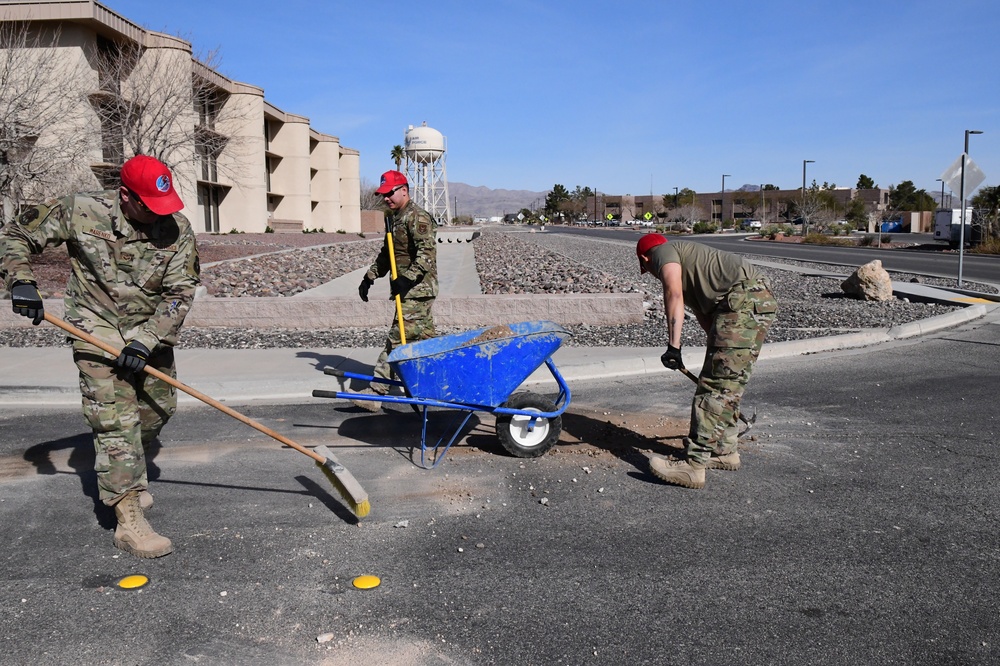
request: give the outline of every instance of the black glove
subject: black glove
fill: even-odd
[[[11,291],[11,297],[13,308],[13,312],[32,319],[33,325],[38,325],[44,318],[44,306],[40,295],[34,283],[26,281],[20,280],[13,283]]]
[[[390,280],[390,292],[393,297],[397,296],[404,297],[416,282],[400,274],[396,279]]]
[[[661,363],[667,368],[673,370],[679,370],[685,367],[683,362],[680,348],[668,345],[667,349],[661,357]]]
[[[370,279],[366,275],[363,279],[359,286],[358,291],[360,297],[363,302],[368,302],[368,294],[371,286],[373,285],[374,281]]]
[[[146,365],[150,351],[141,343],[137,341],[132,341],[124,348],[119,356],[116,360],[116,366],[121,369],[129,373],[136,373],[141,372]]]

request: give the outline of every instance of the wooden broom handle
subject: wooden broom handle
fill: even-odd
[[[142,370],[148,374],[186,393],[212,407],[288,446],[312,458],[322,464],[327,459],[313,451],[298,444],[284,436],[202,393],[186,385],[166,374],[147,364]],[[96,347],[117,358],[122,352],[110,345],[46,312],[44,316],[45,320],[72,335]]]

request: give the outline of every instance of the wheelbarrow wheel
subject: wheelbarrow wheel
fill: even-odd
[[[502,445],[511,455],[521,458],[530,458],[542,456],[557,442],[561,433],[562,423],[561,415],[553,419],[545,418],[536,419],[531,425],[531,417],[523,415],[499,414],[496,417],[496,433]],[[516,394],[510,398],[504,407],[526,411],[543,412],[553,412],[558,409],[552,402],[539,395],[529,392]]]

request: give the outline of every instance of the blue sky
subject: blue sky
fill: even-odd
[[[984,134],[970,137],[970,155],[986,175],[985,185],[1000,184],[1000,3],[990,0],[759,1],[719,0],[712,2],[643,1],[443,0],[425,2],[171,0],[106,0],[107,7],[148,28],[191,40],[196,53],[218,49],[225,76],[264,88],[267,101],[286,111],[309,117],[314,129],[340,137],[342,145],[360,150],[362,177],[373,181],[392,164],[389,155],[408,127],[425,121],[448,138],[448,180],[495,188],[545,191],[557,183],[619,194],[672,193],[674,187],[717,192],[726,173],[726,189],[767,182],[787,189],[801,186],[803,160],[809,159],[807,179],[853,187],[862,172],[884,188],[908,179],[930,192],[940,192],[939,175],[962,153],[965,129],[983,130]]]

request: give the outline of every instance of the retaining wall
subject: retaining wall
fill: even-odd
[[[433,309],[435,321],[439,325],[471,328],[537,320],[550,320],[560,324],[618,325],[643,322],[642,296],[638,294],[571,294],[567,295],[484,295],[438,298]],[[196,298],[184,324],[191,327],[224,328],[284,329],[307,330],[364,327],[384,327],[396,315],[392,301],[370,301],[366,303],[354,298],[270,298]],[[0,330],[31,326],[30,320],[13,313],[8,306],[0,308]],[[61,319],[64,312],[63,301],[59,299],[46,299],[45,310]]]

